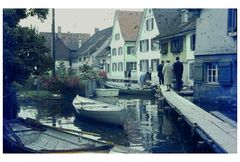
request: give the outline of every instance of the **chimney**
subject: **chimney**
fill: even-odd
[[[95,32],[96,34],[99,30],[99,28],[95,28]]]
[[[183,22],[188,22],[188,10],[187,9],[183,9],[181,13],[182,21]]]
[[[61,26],[58,26],[58,37],[61,38]]]
[[[78,42],[79,48],[82,46],[82,40],[80,38]]]

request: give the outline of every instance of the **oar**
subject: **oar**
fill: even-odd
[[[90,135],[95,136],[100,136],[100,134],[98,134],[90,132],[82,131],[74,130],[66,128],[57,127],[49,126],[50,127],[61,130],[66,131],[77,133]]]

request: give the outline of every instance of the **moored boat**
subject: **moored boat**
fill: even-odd
[[[44,125],[32,119],[16,118],[18,119],[4,121],[4,139],[3,143],[4,147],[4,152],[15,153],[62,153],[72,153],[77,152],[75,153],[86,152],[102,152],[109,151],[113,146],[112,144],[108,144],[104,142],[84,137],[80,135],[71,134],[71,133],[60,130],[60,129],[49,126]]]
[[[116,89],[110,88],[108,89],[96,89],[96,94],[97,96],[110,97],[114,97],[119,95],[119,89]]]
[[[125,122],[127,118],[127,112],[125,108],[119,105],[114,105],[98,101],[90,99],[83,97],[77,95],[73,101],[73,105],[78,115],[92,119],[98,121],[110,124],[122,126]]]
[[[142,89],[138,87],[130,87],[118,85],[116,85],[109,83],[105,83],[105,86],[108,88],[112,88],[119,89],[119,93],[121,94],[134,95],[145,96],[149,96],[153,97],[154,95],[154,90],[150,88],[144,88]]]

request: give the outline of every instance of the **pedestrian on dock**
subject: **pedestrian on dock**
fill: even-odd
[[[179,57],[176,57],[176,61],[173,65],[173,70],[176,80],[176,91],[180,92],[182,87],[182,81],[183,67],[183,63],[179,61]]]
[[[162,85],[160,84],[164,85],[164,77],[162,71],[164,65],[164,61],[162,60],[160,65],[159,63],[157,70],[158,70],[159,84]]]
[[[141,90],[142,88],[143,90],[143,86],[146,85],[147,81],[150,80],[150,74],[151,73],[147,72],[146,73],[141,75],[139,81]]]
[[[162,71],[164,78],[165,85],[167,86],[167,90],[165,91],[170,91],[171,86],[172,82],[173,71],[173,67],[170,65],[170,61],[171,60],[167,59],[166,64],[164,66]]]

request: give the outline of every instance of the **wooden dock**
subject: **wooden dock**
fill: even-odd
[[[164,98],[169,105],[188,123],[204,140],[207,143],[217,152],[228,153],[237,153],[237,128],[233,126],[228,123],[223,121],[202,109],[196,105],[192,103],[186,99],[180,96],[172,90],[170,91],[166,91],[166,86],[161,85],[160,88],[161,88],[161,92]]]

